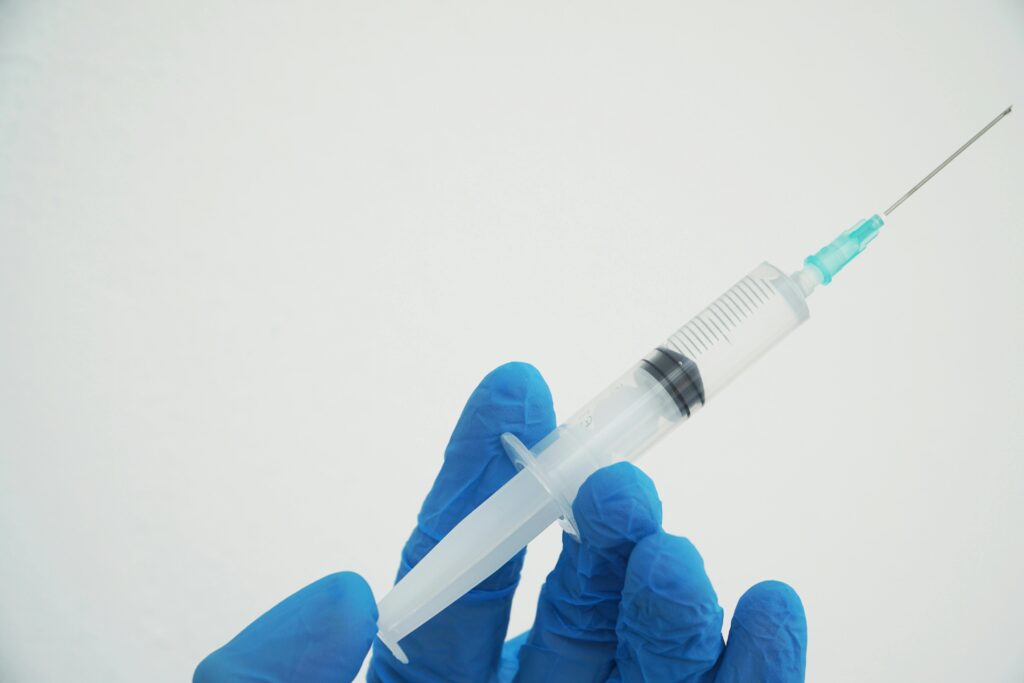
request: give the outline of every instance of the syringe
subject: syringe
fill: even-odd
[[[759,265],[530,450],[510,433],[502,436],[504,447],[520,472],[454,527],[379,603],[378,637],[402,663],[408,661],[398,642],[498,569],[558,518],[569,533],[578,536],[571,505],[583,481],[596,470],[619,461],[635,461],[654,443],[688,418],[749,365],[809,317],[806,299],[819,285],[825,285],[872,241],[893,211],[1012,110],[1012,106],[1003,111],[887,209],[859,222],[805,260],[803,268],[790,275],[767,263]]]

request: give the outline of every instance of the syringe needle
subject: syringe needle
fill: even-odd
[[[939,172],[1003,118],[1012,112],[1012,105],[1004,110],[953,153],[894,203],[882,213],[886,217],[891,213]]]

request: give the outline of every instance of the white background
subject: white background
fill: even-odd
[[[1024,6],[1019,2],[450,3],[12,2],[0,2],[0,678],[4,681],[187,681],[195,664],[276,601],[329,571],[356,569],[383,595],[461,405],[481,376],[505,360],[529,360],[544,373],[565,416],[762,259],[788,269],[856,220],[883,208],[1008,103],[1024,104]],[[812,320],[643,461],[664,499],[666,528],[697,543],[728,617],[745,588],[764,577],[787,580],[803,595],[810,627],[808,678],[815,681],[1021,681],[1024,676],[1024,360],[1024,111],[1011,116],[902,208],[867,253],[811,301]],[[560,542],[552,529],[532,549],[512,619],[515,632],[528,628],[540,585]]]

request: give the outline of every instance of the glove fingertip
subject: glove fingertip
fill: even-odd
[[[309,668],[317,673],[333,669],[346,681],[357,674],[376,634],[377,607],[371,590],[364,578],[354,572],[337,572],[321,579],[310,586],[300,612],[300,620],[306,632],[311,649],[304,657]]]
[[[705,571],[703,559],[693,544],[686,538],[660,532],[639,541],[630,557],[625,592],[634,604],[640,601],[646,608],[664,611],[669,623],[685,623],[690,629],[721,628],[722,611],[718,604],[717,596]]]
[[[638,468],[626,461],[600,469],[589,477],[581,487],[573,504],[574,515],[579,526],[582,540],[591,547],[604,548],[626,544],[632,545],[658,531],[662,522],[662,505],[653,481]]]
[[[721,632],[723,614],[699,553],[689,540],[661,532],[639,541],[630,557],[617,632],[619,637],[618,662],[625,680],[699,680],[715,670],[723,648]]]
[[[492,431],[511,431],[530,447],[555,427],[552,395],[546,382],[538,369],[529,363],[514,361],[502,365],[488,373],[475,390],[467,406],[467,411],[482,405],[500,421]]]
[[[376,622],[378,614],[376,603],[370,587],[364,578],[357,573],[346,571],[332,574],[325,577],[318,582],[323,584],[323,598],[309,614],[318,629],[330,628],[337,623],[337,615],[342,614],[349,615],[344,623],[349,637],[357,638],[361,635],[369,634],[367,640],[371,640],[376,632]]]
[[[228,643],[205,658],[195,670],[193,683],[216,683],[229,680],[249,680],[256,672],[265,680],[302,680],[311,683],[325,683],[340,676],[342,680],[351,680],[358,672],[376,632],[377,609],[370,587],[362,577],[351,572],[339,572],[322,578],[291,595],[263,614]]]
[[[748,589],[740,599],[733,617],[726,649],[718,679],[724,683],[738,683],[751,680],[759,680],[768,683],[793,683],[804,680],[806,663],[807,627],[803,605],[796,591],[781,581],[763,581]]]
[[[765,639],[777,637],[780,631],[784,632],[788,638],[793,638],[803,646],[806,642],[807,633],[806,616],[802,602],[796,591],[786,583],[774,580],[767,580],[754,585],[743,594],[738,603],[733,618],[733,627],[739,626],[750,634]]]

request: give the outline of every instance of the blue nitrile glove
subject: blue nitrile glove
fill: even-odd
[[[686,681],[720,683],[761,681],[787,683],[803,680],[807,628],[801,603],[794,590],[779,582],[758,583],[738,601],[727,647],[721,638],[722,612],[696,549],[685,539],[669,535],[661,529],[661,505],[652,482],[636,467],[622,462],[594,473],[581,487],[573,506],[583,542],[564,536],[562,554],[541,591],[535,624],[529,632],[504,644],[512,597],[522,565],[523,553],[401,642],[411,662],[403,666],[376,640],[368,680],[373,683],[482,682]],[[317,582],[284,601],[199,665],[195,682],[258,681],[266,683],[348,681],[356,674],[375,631],[376,610],[365,584],[353,574],[337,574]],[[536,369],[512,362],[490,373],[471,396],[446,449],[444,464],[420,512],[418,523],[403,552],[400,578],[459,521],[515,474],[498,438],[508,430],[530,446],[555,427],[550,392]]]
[[[352,681],[358,673],[376,631],[377,610],[371,591],[361,576],[350,572],[341,572],[324,577],[287,598],[257,619],[228,643],[205,658],[195,670],[193,683],[256,682],[264,683]]]

